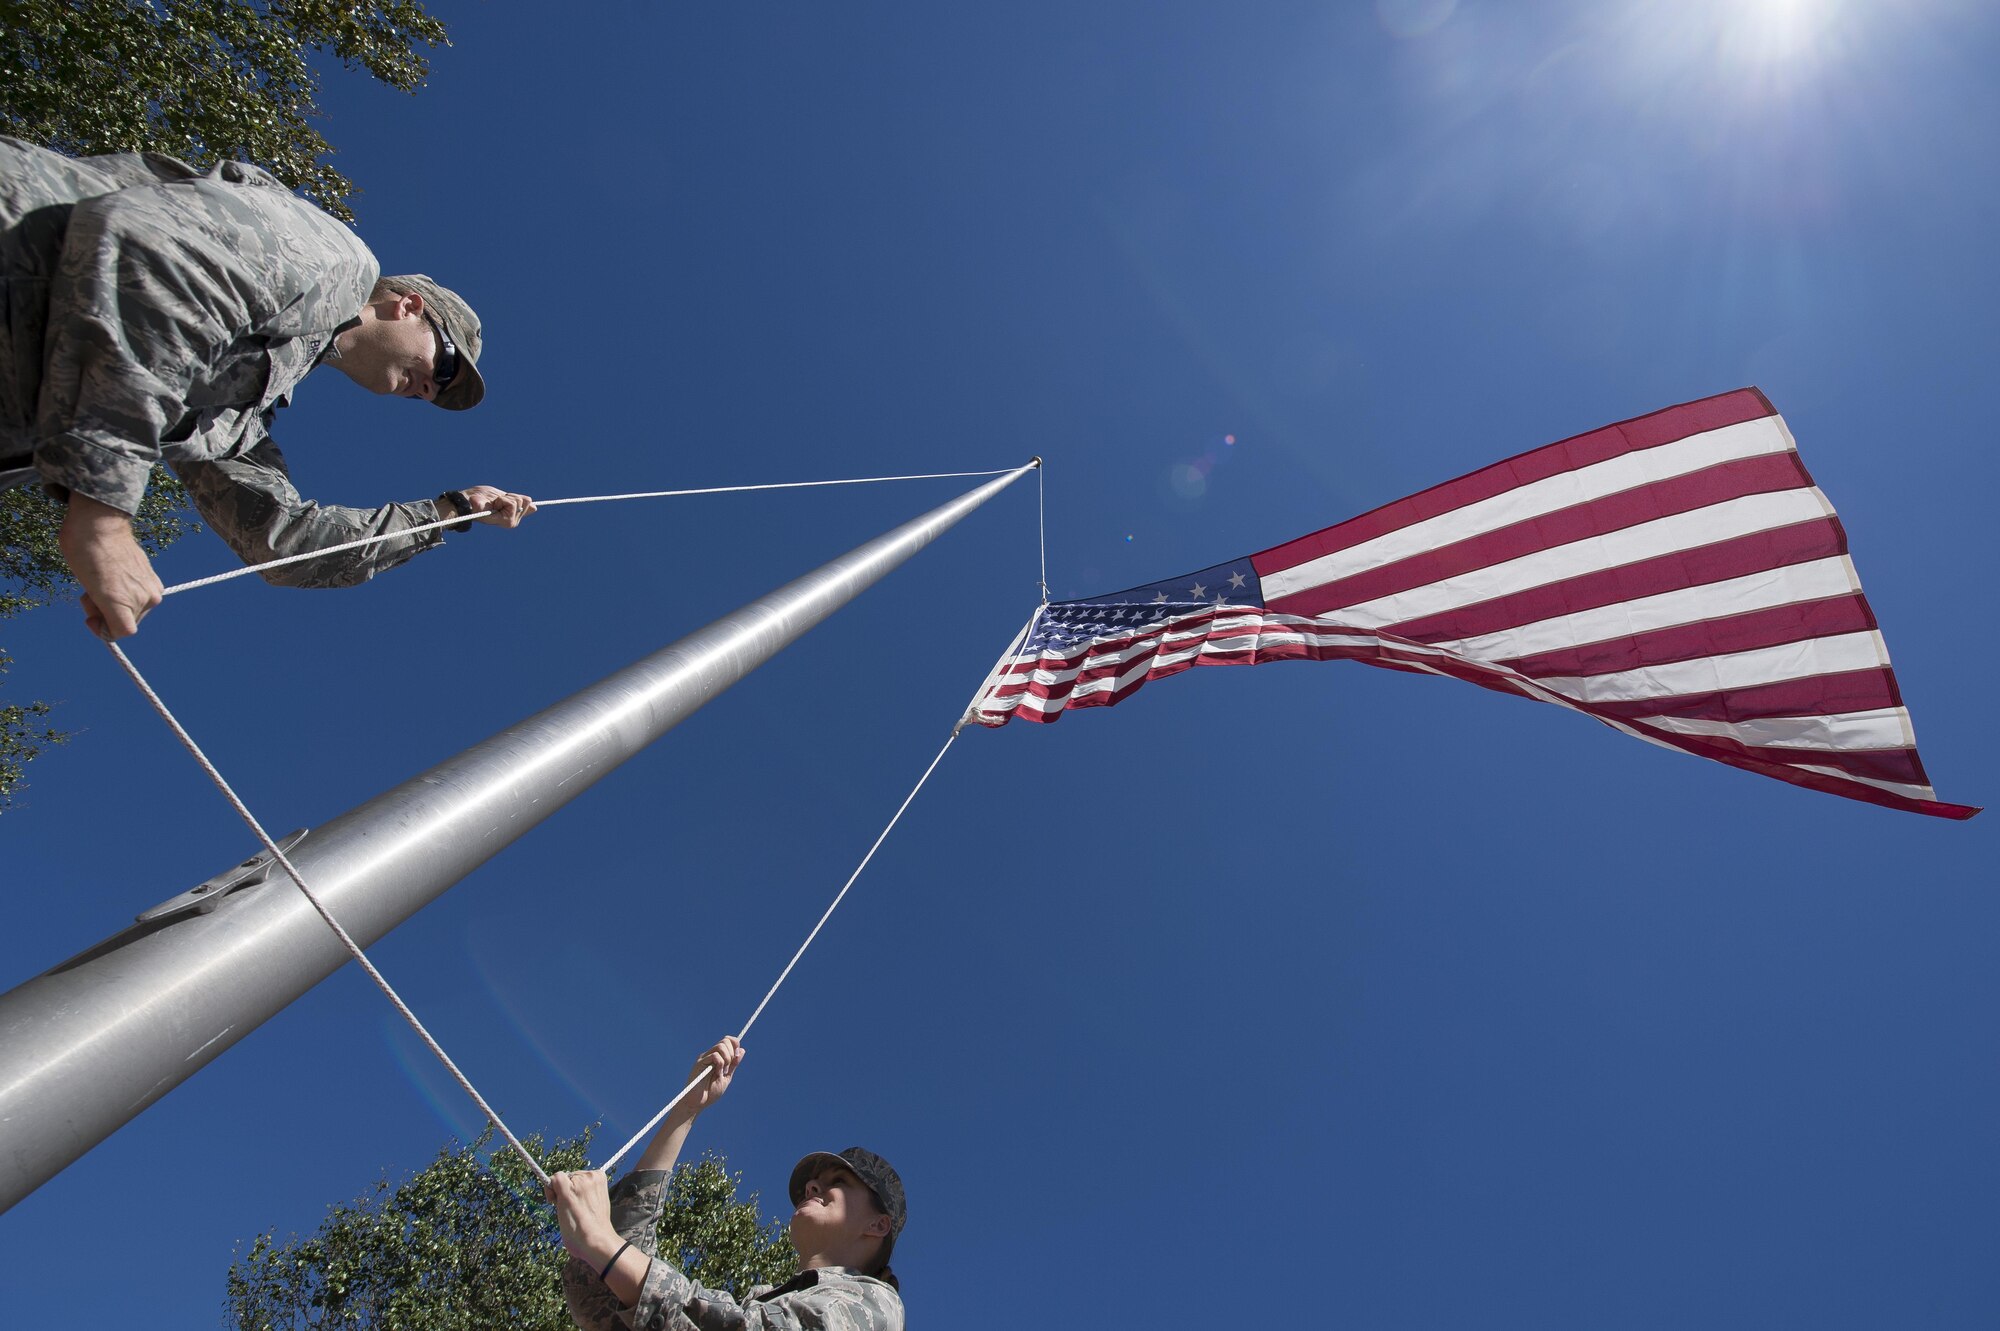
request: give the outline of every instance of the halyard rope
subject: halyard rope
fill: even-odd
[[[1037,465],[1037,502],[1038,548],[1040,559],[1040,587],[1042,604],[1046,605],[1049,600],[1049,593],[1047,575],[1043,465]]]
[[[992,688],[1000,671],[1030,633],[1048,604],[1045,525],[1041,458],[1037,458],[1037,514],[1041,601],[981,685],[970,704],[924,772],[867,851],[820,918],[735,1036],[741,1042],[879,849],[968,722],[979,702]],[[705,1062],[695,1076],[616,1152],[597,1168],[607,1173],[641,1141],[645,1139],[672,1110],[710,1075],[712,1069]]]
[[[1004,474],[1012,468],[983,471],[908,475],[714,487],[561,498],[535,501],[538,509],[565,505],[768,490],[852,485],[895,481],[979,477]],[[290,565],[461,524],[485,515],[490,510],[480,509],[473,512],[393,532],[378,534],[301,554],[289,556],[165,587],[163,597]]]
[[[359,965],[540,1182],[547,1185],[549,1176],[335,917],[118,644],[107,642],[108,649],[166,724]],[[954,743],[967,720],[961,719],[738,1032],[737,1040],[744,1038],[800,961]],[[1004,474],[1004,470],[720,487],[567,498],[538,502],[539,507],[645,498],[868,483],[878,481],[974,477]],[[453,525],[485,513],[486,509],[431,524],[373,537],[169,587],[162,594],[169,595],[275,567]],[[598,1168],[607,1173],[711,1074],[706,1064],[646,1125]],[[1041,602],[1015,642],[1024,637],[1047,604],[1046,545],[1040,470],[1037,464],[1038,543],[1041,555]],[[974,700],[992,683],[990,674]]]
[[[742,1040],[815,939],[929,778],[957,737],[958,731],[955,727],[930,764],[877,837],[822,915],[737,1034],[737,1040]],[[692,1080],[664,1106],[629,1141],[597,1168],[607,1173],[635,1146],[649,1135],[674,1107],[709,1075],[710,1068],[705,1064]]]
[[[461,1087],[541,1182],[548,1184],[547,1174],[431,1034],[313,890],[117,643],[106,643],[109,650],[181,742],[348,951]]]

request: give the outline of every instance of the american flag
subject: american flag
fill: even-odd
[[[1654,413],[1545,446],[1261,553],[1128,591],[1047,605],[999,663],[965,717],[969,723],[1054,722],[1069,708],[1115,705],[1147,682],[1196,666],[1344,659],[1405,671],[1439,674],[1581,712],[1631,736],[1795,784],[1903,810],[1963,820],[1979,810],[1937,801],[1917,752],[1910,719],[1835,512],[1804,469],[1785,423],[1760,391],[1749,387]]]

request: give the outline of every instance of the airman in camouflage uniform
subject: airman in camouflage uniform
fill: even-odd
[[[725,1092],[744,1053],[738,1041],[725,1038],[694,1066],[711,1074],[670,1113],[634,1170],[607,1193],[603,1174],[589,1171],[556,1174],[548,1189],[569,1254],[562,1277],[572,1319],[585,1331],[904,1331],[904,1310],[889,1258],[908,1213],[901,1181],[885,1160],[860,1148],[805,1156],[793,1170],[791,1236],[803,1269],[783,1286],[758,1286],[742,1299],[698,1285],[656,1251],[657,1226],[672,1169],[694,1118]]]
[[[128,528],[155,461],[164,461],[184,479],[202,517],[249,563],[261,563],[488,507],[488,522],[513,527],[533,508],[528,498],[481,486],[427,500],[362,509],[318,505],[299,496],[270,432],[273,415],[313,367],[329,363],[376,393],[425,398],[449,409],[468,409],[482,398],[480,322],[459,297],[418,274],[379,281],[377,260],[354,234],[257,167],[231,162],[205,173],[161,154],[120,154],[76,160],[0,136],[0,487],[39,479],[68,506],[62,551],[83,584],[94,630],[123,637],[158,599],[159,584]],[[440,542],[434,532],[273,570],[269,581],[310,587],[351,586]]]

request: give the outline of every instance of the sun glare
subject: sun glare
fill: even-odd
[[[1791,65],[1821,57],[1835,29],[1840,6],[1836,0],[1753,0],[1727,7],[1722,36],[1725,54],[1746,64],[1761,66]]]

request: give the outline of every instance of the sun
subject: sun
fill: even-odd
[[[1847,27],[1842,0],[1742,0],[1724,7],[1720,15],[1721,55],[1737,64],[1772,71],[1785,68],[1801,74],[1825,61]]]

